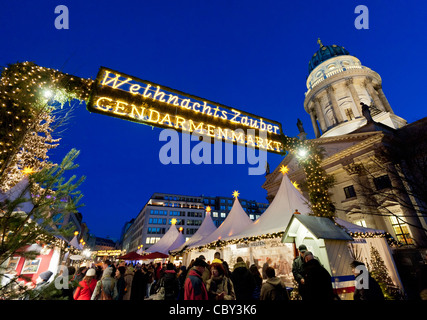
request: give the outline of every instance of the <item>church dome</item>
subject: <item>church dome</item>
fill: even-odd
[[[349,55],[349,53],[345,48],[341,46],[333,45],[324,46],[320,40],[319,38],[318,42],[320,46],[319,50],[315,53],[314,54],[309,62],[309,74],[319,65],[323,62],[331,58],[338,56],[345,55]]]

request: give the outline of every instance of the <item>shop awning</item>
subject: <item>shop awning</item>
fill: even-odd
[[[125,260],[142,260],[144,256],[140,255],[134,251],[132,252],[130,252],[122,256],[118,257],[118,259]]]
[[[168,258],[169,256],[169,255],[159,252],[154,252],[146,255],[142,256],[142,260],[148,260],[160,258]]]

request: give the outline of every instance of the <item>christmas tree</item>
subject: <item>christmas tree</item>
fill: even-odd
[[[392,280],[390,276],[387,268],[377,249],[371,245],[370,249],[371,257],[371,263],[369,267],[371,276],[377,281],[381,288],[383,293],[386,300],[397,300],[401,299],[401,293],[399,289],[395,285]]]

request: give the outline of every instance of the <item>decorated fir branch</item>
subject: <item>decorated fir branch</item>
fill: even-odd
[[[303,140],[284,136],[282,137],[284,148],[288,152],[295,155],[299,164],[303,169],[306,176],[306,186],[309,196],[312,211],[315,216],[331,218],[335,216],[335,207],[330,197],[329,188],[333,186],[334,180],[332,176],[326,174],[325,170],[320,166],[323,158],[322,150],[314,143],[308,140]],[[297,156],[302,150],[305,156]]]
[[[82,196],[77,189],[83,181],[84,177],[77,180],[75,176],[65,179],[65,174],[76,167],[75,160],[80,152],[72,149],[59,165],[47,165],[39,171],[33,173],[26,178],[28,182],[15,199],[4,199],[0,204],[0,266],[11,257],[18,256],[28,259],[33,258],[39,254],[35,251],[26,251],[27,247],[36,243],[41,246],[56,247],[61,249],[60,257],[61,261],[66,251],[72,251],[65,239],[70,238],[73,232],[71,225],[57,226],[57,222],[61,220],[66,214],[78,212],[79,202]],[[9,292],[9,287],[15,284],[21,277],[15,278],[7,286],[0,286],[0,294]],[[23,211],[22,206],[26,203],[31,203],[29,210]],[[29,190],[38,190],[38,194],[31,194]]]
[[[84,101],[88,100],[93,81],[72,76],[57,70],[41,67],[29,62],[12,64],[4,68],[1,73],[0,90],[0,190],[6,191],[23,178],[21,171],[24,167],[33,167],[37,170],[46,165],[47,151],[57,146],[59,139],[52,138],[53,124],[57,119],[55,111],[66,103],[74,99]]]

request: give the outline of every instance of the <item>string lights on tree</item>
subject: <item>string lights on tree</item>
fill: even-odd
[[[57,110],[67,102],[76,99],[83,101],[88,100],[93,80],[84,79],[66,74],[57,70],[41,67],[29,62],[24,62],[7,66],[1,71],[0,92],[0,187],[4,192],[8,190],[29,173],[27,167],[35,171],[39,170],[47,164],[47,152],[58,145],[59,139],[53,139],[52,134],[57,118]]]
[[[335,214],[335,207],[330,197],[329,188],[334,184],[334,178],[328,175],[322,167],[321,164],[323,157],[322,150],[314,143],[312,141],[289,137],[283,135],[282,137],[284,149],[293,154],[304,171],[306,178],[306,185],[312,211],[315,216],[332,218]]]

